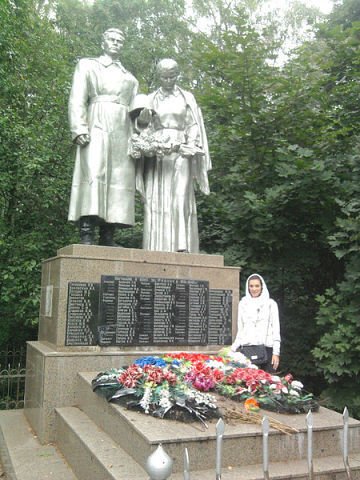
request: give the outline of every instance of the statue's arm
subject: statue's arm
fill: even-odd
[[[88,77],[87,59],[83,59],[78,62],[74,72],[69,101],[69,120],[71,133],[73,141],[81,146],[85,146],[89,141],[89,133],[87,109],[88,109],[88,100],[89,96],[87,76]]]

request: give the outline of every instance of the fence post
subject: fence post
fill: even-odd
[[[190,470],[189,457],[187,448],[185,448],[184,455],[184,480],[190,480]]]
[[[263,464],[264,480],[269,480],[269,462],[268,443],[268,438],[270,427],[269,421],[268,420],[266,416],[264,416],[262,422],[263,445]]]
[[[347,407],[345,407],[343,413],[343,422],[344,426],[343,431],[343,458],[344,464],[346,471],[347,477],[349,480],[353,480],[353,478],[349,463],[348,456],[348,427],[349,415]]]
[[[314,425],[313,416],[311,411],[310,409],[306,417],[307,433],[307,442],[308,450],[307,448],[308,464],[308,474],[309,480],[313,480],[314,476],[313,471],[313,423]]]
[[[222,450],[222,444],[223,436],[225,429],[225,425],[222,419],[223,418],[220,418],[216,425],[217,446],[216,455],[216,480],[221,480],[221,470]]]
[[[150,480],[167,480],[172,473],[173,465],[173,461],[165,451],[160,443],[158,447],[147,459],[146,464],[146,471],[150,476]]]

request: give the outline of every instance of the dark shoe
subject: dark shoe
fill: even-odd
[[[113,237],[115,229],[115,225],[106,223],[100,226],[99,246],[100,245],[104,246],[119,247],[119,245],[114,241]]]
[[[80,217],[80,244],[89,245],[93,245],[94,243],[94,226],[91,220],[88,216],[82,216],[84,217]]]

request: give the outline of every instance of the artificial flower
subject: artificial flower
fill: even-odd
[[[248,398],[244,403],[245,409],[248,410],[255,411],[259,410],[259,405],[257,401],[253,398]]]
[[[300,390],[304,387],[302,383],[300,381],[294,380],[293,380],[291,384],[291,387],[294,389]]]
[[[242,401],[246,398],[245,408],[254,410],[260,407],[282,412],[305,413],[311,408],[314,412],[318,406],[310,394],[302,393],[303,384],[288,374],[284,377],[272,375],[249,363],[244,364],[229,358],[197,353],[181,352],[177,353],[167,353],[161,356],[145,356],[138,359],[126,369],[110,370],[99,374],[93,381],[93,389],[99,392],[104,388],[104,395],[107,399],[127,404],[126,397],[130,397],[130,404],[139,406],[142,412],[162,417],[164,415],[171,418],[176,418],[176,411],[183,408],[201,421],[216,408],[216,400],[210,392],[214,391],[233,399]]]

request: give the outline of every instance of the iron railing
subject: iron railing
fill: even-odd
[[[24,406],[25,378],[26,374],[25,364],[26,360],[26,348],[22,346],[23,347],[7,347],[0,349],[0,410],[19,409],[23,408]]]
[[[160,444],[155,452],[148,457],[146,468],[147,472],[150,476],[150,480],[166,480],[170,478],[173,462]],[[307,436],[307,447],[308,480],[314,479],[313,459],[313,434],[314,418],[310,410],[306,418]],[[346,406],[343,415],[343,438],[342,445],[343,459],[346,475],[348,480],[353,480],[352,472],[350,468],[348,456],[348,431],[349,415]],[[262,425],[263,445],[263,472],[264,480],[269,480],[269,461],[268,436],[270,428],[269,422],[267,418],[263,417]],[[221,470],[222,448],[223,435],[225,430],[225,426],[221,418],[216,425],[217,444],[216,457],[216,471],[214,475],[214,479],[221,480]],[[184,480],[190,480],[190,462],[187,449],[185,447],[184,456]]]

